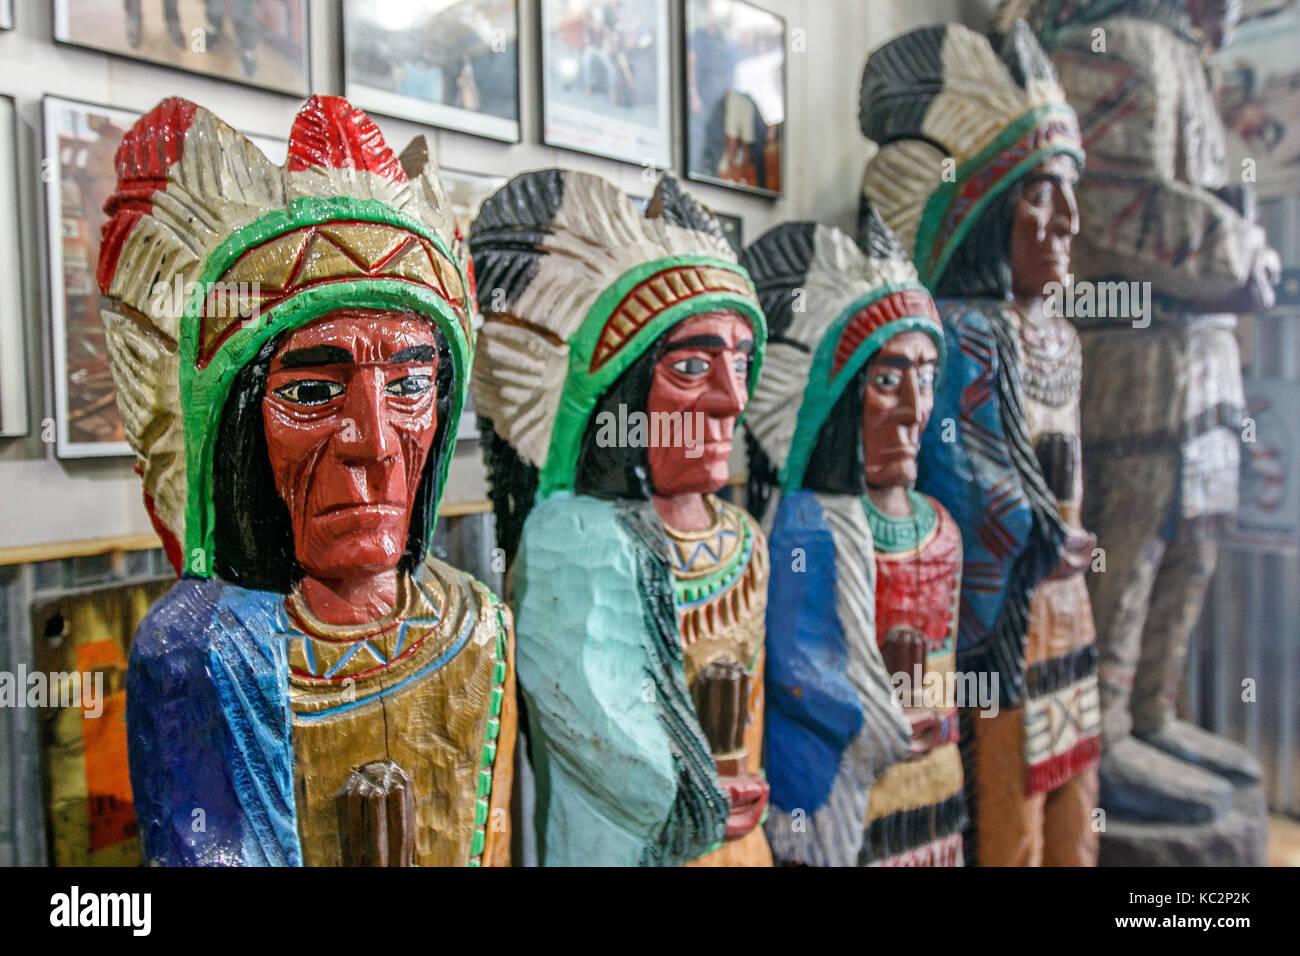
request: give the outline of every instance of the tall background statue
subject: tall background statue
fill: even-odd
[[[1281,262],[1250,215],[1249,185],[1234,181],[1225,164],[1225,138],[1203,56],[1226,43],[1240,10],[1237,0],[1042,0],[1004,5],[1004,18],[1026,7],[1079,117],[1090,161],[1080,186],[1081,230],[1075,254],[1076,283],[1120,283],[1133,293],[1151,289],[1145,314],[1099,309],[1075,317],[1084,344],[1083,436],[1089,495],[1085,514],[1106,553],[1106,573],[1090,576],[1099,637],[1103,724],[1102,804],[1114,817],[1200,824],[1222,817],[1233,804],[1232,785],[1259,781],[1259,762],[1242,747],[1174,717],[1189,642],[1216,562],[1218,530],[1236,513],[1243,401],[1234,313],[1270,308]],[[1181,844],[1191,855],[1162,858],[1168,862],[1229,862],[1224,852],[1193,841]],[[1246,854],[1263,852],[1262,836],[1233,844]]]
[[[1080,346],[1070,323],[1047,309],[1049,283],[1064,281],[1078,224],[1073,188],[1083,159],[1077,124],[1044,53],[1022,21],[994,44],[959,24],[922,28],[891,41],[869,57],[861,85],[861,129],[881,147],[866,169],[862,194],[912,251],[921,279],[934,292],[944,323],[948,360],[921,449],[917,487],[942,502],[961,529],[964,561],[956,671],[996,677],[1001,705],[996,714],[964,708],[962,737],[968,801],[975,824],[967,837],[967,859],[988,865],[1088,865],[1096,862],[1096,766],[1100,741],[1093,621],[1083,573],[1091,559],[1093,541],[1080,522],[1079,408]]]
[[[939,502],[913,491],[920,436],[929,417],[944,344],[938,313],[905,252],[876,215],[864,224],[863,248],[837,229],[808,222],[782,224],[760,237],[744,254],[770,326],[768,361],[747,418],[751,490],[747,500],[769,528],[773,567],[768,609],[768,713],[766,770],[773,789],[767,831],[775,853],[784,861],[815,865],[956,865],[962,862],[962,830],[966,823],[957,713],[952,694],[961,558],[961,535]]]
[[[117,153],[118,188],[109,201],[98,272],[120,408],[144,483],[146,507],[181,579],[151,608],[133,643],[128,678],[129,760],[144,858],[158,864],[506,865],[515,716],[510,617],[501,603],[475,580],[426,555],[468,381],[473,301],[453,216],[421,138],[396,157],[369,118],[338,97],[314,97],[297,113],[284,167],[274,166],[242,135],[188,100],[167,99],[133,126]]]
[[[543,865],[771,865],[771,855],[759,823],[766,809],[768,787],[762,776],[764,617],[768,577],[766,541],[751,517],[713,494],[726,484],[733,433],[760,370],[767,331],[751,284],[713,216],[665,177],[644,216],[624,193],[593,175],[547,169],[517,176],[485,202],[469,237],[485,321],[473,378],[501,544],[507,552],[520,637],[520,677],[537,792],[538,845]]]

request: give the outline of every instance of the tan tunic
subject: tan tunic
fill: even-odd
[[[401,580],[396,610],[380,621],[360,627],[333,627],[314,618],[295,594],[289,597],[289,654],[295,779],[299,830],[306,865],[341,864],[339,792],[354,770],[379,761],[394,761],[410,781],[414,793],[415,865],[509,865],[509,806],[515,731],[513,640],[510,612],[479,582],[437,560],[428,559],[416,577]]]

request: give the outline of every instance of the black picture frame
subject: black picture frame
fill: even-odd
[[[671,93],[671,12],[668,0],[645,0],[655,6],[662,42],[656,54],[658,73],[656,80],[658,107],[656,142],[642,150],[601,149],[593,144],[578,143],[575,137],[554,134],[551,130],[548,110],[552,92],[549,80],[549,58],[547,54],[547,5],[561,0],[535,0],[536,48],[539,83],[539,116],[542,143],[548,146],[655,169],[668,170],[674,167],[673,103]],[[609,0],[571,0],[595,5],[602,4]]]
[[[514,119],[510,121],[479,111],[469,111],[403,94],[379,89],[349,77],[349,38],[353,29],[349,24],[349,8],[364,0],[341,0],[341,23],[339,50],[345,96],[356,106],[376,116],[387,116],[508,144],[522,143],[522,79],[520,71],[519,47],[522,30],[520,7],[525,0],[509,0],[513,7],[514,45],[514,81],[513,85]],[[457,117],[462,113],[474,113],[484,119],[478,123],[469,117]],[[505,132],[499,125],[513,121],[513,131]],[[480,3],[485,0],[462,0],[462,2]],[[429,104],[423,111],[418,104],[422,102]],[[411,107],[405,108],[403,101],[408,101]]]
[[[143,115],[142,111],[46,94],[42,99],[42,165],[46,256],[52,389],[55,402],[55,452],[60,459],[122,457],[133,454],[125,439],[95,438],[95,432],[116,431],[119,420],[106,349],[96,342],[103,331],[99,315],[99,291],[95,280],[103,202],[117,181],[113,160],[121,136]],[[68,135],[63,122],[71,115],[109,121],[116,127],[108,140],[95,131],[95,139],[78,140],[66,157],[59,135]],[[283,138],[244,134],[274,162],[285,163],[288,143]],[[73,426],[73,410],[80,416],[90,409],[103,416],[93,427]],[[72,356],[69,345],[93,340],[94,347],[81,348]],[[75,182],[66,169],[73,167],[89,171]],[[77,288],[69,289],[68,276],[75,277]],[[67,208],[70,201],[76,202],[76,209]],[[71,124],[80,131],[79,119]]]
[[[0,438],[20,437],[30,433],[30,414],[27,391],[25,322],[26,308],[21,229],[21,196],[19,170],[19,127],[16,100],[8,94],[0,94],[0,160],[8,174],[0,184],[0,271],[10,279],[0,287]]]
[[[784,17],[748,0],[681,0],[680,77],[685,174],[688,180],[710,184],[768,198],[779,198],[784,193],[789,87],[788,25]],[[692,10],[707,3],[746,8],[779,24],[781,60],[779,69],[781,112],[777,141],[776,188],[764,184],[772,177],[764,156],[765,147],[758,152],[764,160],[756,171],[756,180],[753,184],[706,172],[696,160],[696,152],[705,138],[699,123],[693,121],[693,116],[702,115],[706,118],[702,125],[708,127],[717,125],[720,134],[726,123],[726,105],[720,99],[712,105],[703,104],[699,114],[692,112],[690,73],[690,58],[692,51]],[[753,106],[756,135],[759,125],[765,131],[770,130],[752,97],[742,91],[736,91],[749,98]],[[721,137],[725,150],[725,133]]]
[[[93,51],[111,56],[243,86],[303,98],[309,96],[312,88],[310,40],[311,36],[311,0],[301,0],[302,30],[302,81],[300,85],[291,86],[259,81],[230,72],[197,69],[181,63],[135,54],[127,50],[60,35],[61,26],[69,21],[70,5],[95,2],[120,4],[120,0],[52,0],[52,36],[56,43],[70,48]],[[146,10],[158,15],[158,8],[147,0],[141,0]],[[233,42],[223,34],[222,39],[227,45]]]

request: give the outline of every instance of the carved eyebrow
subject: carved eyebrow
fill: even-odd
[[[278,365],[283,369],[287,369],[337,364],[348,364],[354,361],[352,354],[346,349],[331,345],[320,345],[286,351],[281,357]]]
[[[882,366],[886,367],[904,369],[915,367],[923,367],[927,365],[937,365],[937,358],[931,358],[915,361],[904,356],[890,355],[883,355],[873,359],[870,363],[872,367]]]
[[[724,349],[729,347],[723,338],[715,335],[697,335],[669,343],[665,349],[665,353],[675,350],[688,349]],[[753,339],[745,339],[736,344],[735,349],[744,352],[753,352]]]
[[[422,344],[403,349],[393,355],[388,361],[393,364],[427,362],[435,361],[437,357],[437,348],[432,345]]]

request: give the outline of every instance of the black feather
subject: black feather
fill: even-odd
[[[682,189],[679,179],[669,173],[663,173],[646,208],[646,218],[662,218],[665,222],[683,228],[705,233],[723,241],[728,241],[722,227],[710,210]]]
[[[943,24],[918,29],[890,41],[871,54],[864,69],[860,90],[859,113],[861,129],[866,136],[881,145],[902,138],[925,138],[921,133],[923,119],[932,101],[944,89],[943,47],[948,27]]]
[[[497,311],[513,304],[532,281],[543,256],[542,244],[554,231],[553,225],[563,200],[566,172],[558,169],[546,169],[517,175],[485,200],[470,230],[469,245],[475,272],[480,310],[484,312]]]

